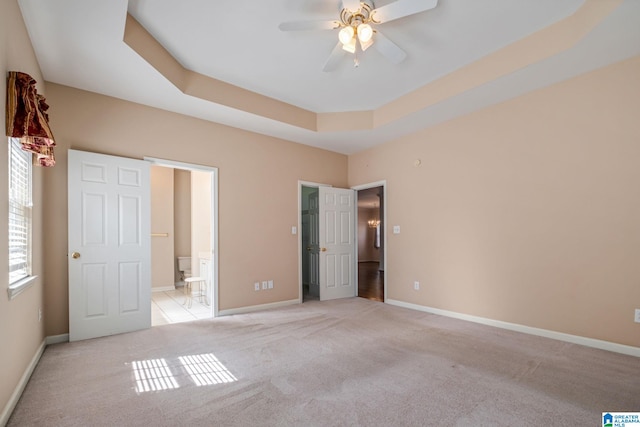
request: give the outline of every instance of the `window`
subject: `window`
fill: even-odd
[[[31,271],[32,197],[32,173],[31,160],[32,154],[22,150],[21,145],[18,138],[9,138],[8,160],[9,182],[9,198],[8,233],[9,255],[9,274],[10,296],[13,296],[11,290],[19,292],[21,287],[31,280]]]

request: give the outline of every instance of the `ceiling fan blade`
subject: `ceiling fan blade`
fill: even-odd
[[[438,0],[399,0],[384,6],[377,8],[372,11],[373,21],[379,23],[383,23],[435,8],[437,6]]]
[[[406,57],[406,52],[399,47],[377,30],[373,45],[380,53],[388,59],[395,64],[402,62]]]
[[[279,29],[282,31],[293,31],[316,30],[329,30],[334,29],[339,27],[340,25],[338,21],[332,20],[334,21],[302,21],[284,22],[279,25]]]
[[[346,52],[342,47],[342,43],[338,42],[331,53],[324,66],[323,69],[324,72],[330,72],[335,70],[346,53]]]
[[[343,8],[347,9],[352,12],[357,11],[360,7],[360,0],[342,0],[342,2]]]

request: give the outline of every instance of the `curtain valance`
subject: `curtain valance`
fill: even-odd
[[[47,111],[49,107],[43,96],[37,93],[35,80],[31,76],[21,72],[9,71],[7,81],[6,124],[7,136],[19,139],[23,150],[31,152],[35,155],[34,163],[48,168],[55,165],[54,149],[55,143],[53,135],[49,126]]]

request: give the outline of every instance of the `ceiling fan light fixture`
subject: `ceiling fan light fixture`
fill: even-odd
[[[357,38],[353,37],[347,42],[349,43],[344,43],[342,47],[343,49],[344,50],[350,53],[355,53],[356,49],[356,39]]]
[[[364,42],[361,39],[360,42],[361,49],[363,52],[365,51],[371,46],[373,45],[373,40],[371,37],[368,41]]]
[[[354,61],[357,67],[358,63],[357,51],[364,52],[374,44],[379,52],[390,61],[397,64],[403,61],[408,54],[377,30],[377,25],[392,21],[432,9],[438,5],[438,0],[384,0],[383,3],[388,3],[378,7],[374,7],[374,0],[341,0],[342,7],[338,20],[326,21],[307,21],[283,22],[278,27],[283,31],[296,31],[314,29],[338,30],[338,42],[333,49],[329,58],[323,67],[323,71],[332,71],[336,68],[338,60],[346,51],[354,54]]]
[[[354,37],[355,32],[354,28],[350,26],[345,26],[347,27],[342,28],[339,33],[339,41],[344,45],[345,45],[349,44]]]
[[[365,43],[370,42],[373,36],[373,31],[372,27],[368,24],[366,23],[362,23],[364,24],[360,24],[357,28],[357,34],[359,39],[361,43]]]

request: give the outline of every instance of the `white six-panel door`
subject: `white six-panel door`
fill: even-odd
[[[320,271],[320,300],[327,300],[341,298],[352,297],[356,296],[355,259],[355,194],[354,190],[328,187],[319,187]]]
[[[72,150],[68,151],[68,194],[69,332],[70,341],[92,338],[143,329],[151,327],[150,238],[150,197],[149,162]]]

